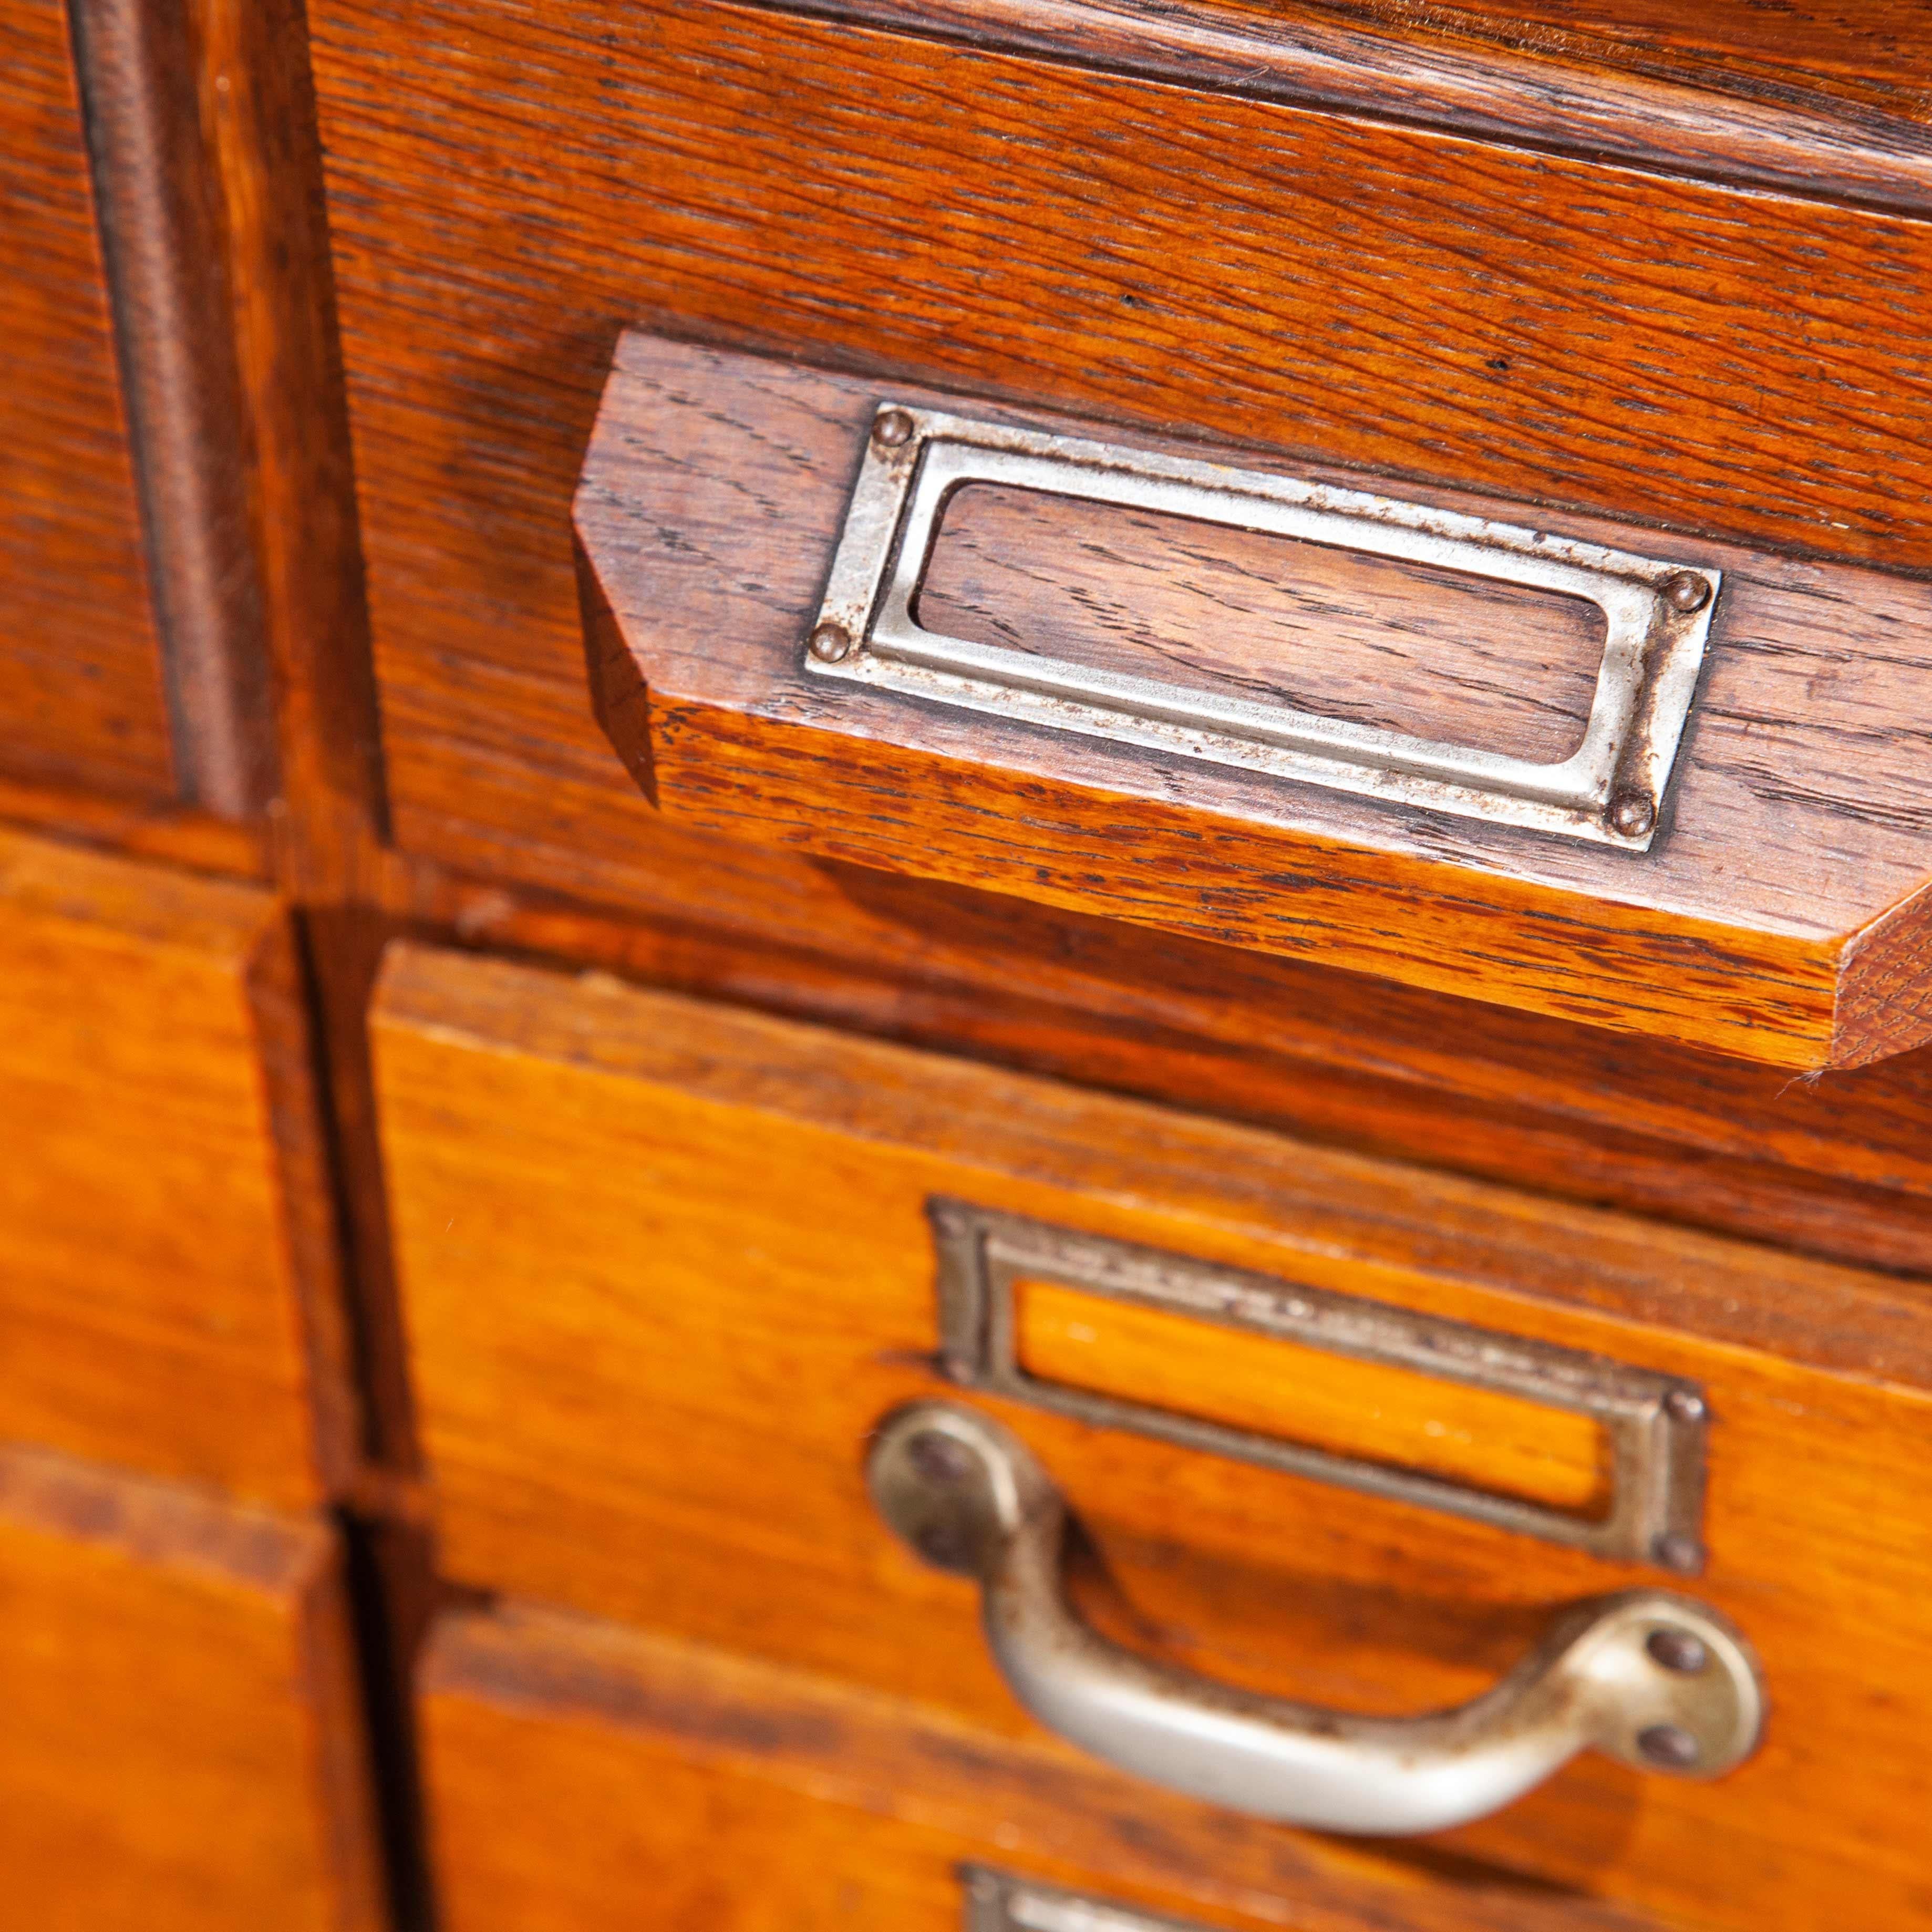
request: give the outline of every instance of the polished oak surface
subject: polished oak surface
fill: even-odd
[[[1194,694],[1288,706],[1379,730],[1540,763],[1561,762],[1582,742],[1606,640],[1603,614],[1584,600],[1316,543],[1006,485],[980,483],[960,488],[946,502],[918,586],[915,615],[922,629],[1090,669],[1168,682]]]
[[[688,328],[758,329],[773,348],[887,361],[896,372],[1504,492],[1907,564],[1911,561],[1918,224],[1818,201],[1725,189],[770,14],[700,6],[557,14],[511,1],[453,11],[327,0],[312,20],[393,825],[404,849],[463,870],[642,911],[667,872],[704,877],[732,918],[755,920],[770,888],[738,881],[748,863],[654,821],[587,718],[565,518],[610,350],[622,326],[654,314]],[[808,870],[775,868],[784,897],[813,890]]]
[[[1646,1932],[1654,1921],[1481,1868],[1294,1836],[1141,1787],[1046,1740],[1000,1740],[928,1707],[872,1696],[821,1678],[512,1602],[446,1618],[436,1633],[422,1669],[428,1779],[446,1922],[454,1932],[538,1932],[565,1922],[585,1932],[628,1931],[643,1912],[664,1932],[953,1932],[961,1922],[961,1862],[986,1863],[1186,1922],[1186,1932],[1256,1932],[1283,1925],[1317,1932]]]
[[[142,537],[81,118],[62,6],[31,0],[0,16],[0,202],[4,202],[6,272],[0,277],[0,323],[10,364],[0,403],[0,772],[16,780],[60,782],[127,800],[167,801],[177,790],[159,647],[150,604]]]
[[[0,1650],[0,1696],[7,1712],[0,1762],[0,1837],[10,1921],[22,1925],[183,1932],[269,1924],[293,1932],[386,1932],[386,1904],[340,1552],[334,1530],[320,1520],[284,1518],[32,1448],[0,1450],[0,1592],[8,1635]]]
[[[1932,155],[1911,9],[1809,1],[1661,14],[1645,0],[818,0],[783,8],[538,0],[75,0],[134,64],[90,70],[98,178],[137,218],[140,273],[118,263],[110,333],[68,21],[50,0],[14,10],[0,83],[15,368],[0,454],[0,1096],[30,1129],[0,1186],[0,1555],[10,1632],[21,1630],[0,1748],[14,1898],[46,1924],[416,1932],[427,1922],[404,1690],[434,1578],[434,1525],[461,1606],[436,1641],[422,1705],[441,1911],[458,1931],[661,1921],[694,1932],[957,1923],[949,1866],[968,1856],[1239,1932],[1890,1925],[1923,1917],[1912,1489],[1931,1366],[1932,1058],[1793,1081],[1782,1069],[677,826],[652,814],[599,734],[584,676],[567,500],[620,332],[643,322],[1787,553],[1791,572],[1924,560],[1922,265]],[[1711,1586],[1776,1654],[1766,1772],[1790,1801],[1739,1825],[1584,1778],[1492,1837],[1376,1851],[1257,1828],[1161,1798],[1025,1730],[990,1679],[969,1594],[902,1566],[855,1486],[872,1406],[939,1387],[918,1202],[925,1180],[1683,1363],[1722,1393]],[[1452,1695],[1493,1677],[1555,1597],[1604,1568],[1420,1516],[1022,1416],[1112,1568],[1076,1579],[1082,1610],[1121,1640],[1340,1701]],[[1340,1377],[1179,1348],[1043,1299],[1035,1359],[1107,1386],[1576,1500],[1590,1446]],[[224,819],[170,718],[140,532],[170,572],[207,562],[255,734]],[[382,1063],[406,1306],[392,1274],[364,1010],[386,939],[496,956],[392,973]],[[136,384],[174,366],[192,408],[131,464],[117,362]],[[425,1478],[404,1344],[418,1340],[434,1455]],[[367,1766],[380,1770],[388,1851],[380,1886]],[[341,1586],[356,1610],[360,1684],[346,1683]]]
[[[696,0],[555,10],[524,0],[322,0],[311,20],[380,669],[413,694],[442,624],[543,620],[542,586],[557,580],[553,508],[567,494],[603,350],[620,325],[655,314],[896,363],[908,373],[1517,495],[1902,566],[1932,556],[1916,496],[1915,400],[1924,382],[1924,226],[1799,196],[1749,194],[1361,122]],[[425,330],[460,290],[464,327]]]
[[[0,1184],[0,1433],[221,1487],[252,1500],[298,1506],[340,1490],[360,1450],[351,1358],[302,976],[287,914],[268,893],[0,832],[0,1107],[11,1127]]]
[[[1774,1717],[1760,1755],[1715,1785],[1658,1785],[1599,1760],[1581,1760],[1532,1799],[1447,1841],[1504,1865],[1708,1925],[1801,1930],[1854,1882],[1874,1926],[1910,1924],[1927,1874],[1903,1819],[1920,1802],[1916,1737],[1926,1695],[1915,1606],[1928,1583],[1918,1497],[1932,1474],[1924,1391],[1810,1363],[1700,1337],[1737,1309],[1797,1298],[1815,1334],[1882,1282],[1774,1254],[1430,1176],[1114,1099],[589,979],[412,949],[392,952],[377,1011],[377,1064],[391,1191],[443,1564],[452,1576],[940,1705],[1004,1737],[1032,1736],[983,1654],[972,1587],[922,1568],[890,1538],[862,1489],[862,1445],[880,1417],[904,1400],[940,1394],[928,1200],[935,1194],[1548,1340],[1692,1378],[1713,1407],[1706,1569],[1694,1588],[1743,1627],[1762,1656]],[[1516,1660],[1555,1604],[1671,1576],[975,1396],[1001,1411],[1064,1487],[1099,1558],[1084,1608],[1114,1634],[1180,1664],[1317,1702],[1400,1712],[1472,1695]]]
[[[1760,5],[1748,0],[1688,8],[1663,0],[1558,0],[1522,8],[1502,0],[1449,7],[1430,0],[1192,0],[1182,10],[1147,0],[816,0],[801,10],[1041,53],[1076,64],[1202,82],[1246,95],[1324,103],[1358,114],[1498,136],[1514,145],[1624,162],[1667,173],[1759,183],[1923,213],[1932,202],[1932,114],[1917,0],[1889,5]]]
[[[1710,0],[1692,10],[1662,0],[1315,0],[1311,10],[1338,14],[1392,33],[1483,37],[1526,56],[1628,64],[1635,70],[1693,78],[1714,92],[1820,93],[1889,112],[1910,123],[1932,122],[1932,64],[1923,33],[1923,8],[1911,0],[1790,0],[1772,8],[1752,0]]]

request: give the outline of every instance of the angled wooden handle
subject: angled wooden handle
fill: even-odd
[[[1108,1762],[1152,1782],[1255,1816],[1319,1829],[1367,1834],[1409,1834],[1447,1828],[1487,1815],[1527,1793],[1583,1749],[1594,1748],[1639,1768],[1691,1778],[1719,1776],[1750,1755],[1761,1731],[1764,1704],[1754,1658],[1737,1632],[1708,1608],[1673,1593],[1644,1589],[1597,1599],[1562,1613],[1533,1652],[1493,1689],[1461,1708],[1402,1720],[1351,1715],[1270,1698],[1203,1679],[1120,1648],[1083,1623],[1066,1603],[1060,1576],[1066,1515],[1058,1491],[1025,1446],[992,1419],[959,1405],[928,1402],[896,1412],[878,1432],[868,1467],[873,1497],[889,1525],[926,1560],[979,1580],[988,1646],[1013,1693],[1043,1724]]]
[[[1531,524],[1519,506],[1379,493],[1230,452],[632,334],[621,344],[574,506],[591,693],[610,742],[662,812],[702,828],[1555,1016],[1643,1032],[1790,1067],[1856,1064],[1932,1038],[1932,838],[1911,732],[1878,721],[1932,716],[1932,656],[1900,654],[1895,638],[1932,626],[1932,590],[1572,518]]]

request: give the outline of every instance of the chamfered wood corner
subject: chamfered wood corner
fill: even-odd
[[[1932,879],[1862,929],[1845,936],[1839,957],[1836,1025],[1828,1065],[1848,1068],[1892,1057],[1932,1040]]]
[[[1861,1064],[1932,1041],[1932,838],[1913,800],[1932,697],[1932,647],[1900,650],[1899,636],[1932,635],[1932,588],[1852,569],[1801,564],[1677,536],[1670,546],[1725,574],[1701,684],[1653,848],[1642,854],[1149,753],[1135,747],[809,675],[803,659],[874,411],[888,398],[1172,449],[1158,436],[1060,421],[923,390],[632,333],[620,343],[577,494],[574,524],[588,674],[595,712],[626,769],[666,817],[727,835],[1374,975],[1386,980],[1804,1070]],[[1538,527],[1643,550],[1657,535],[1538,512]],[[1521,521],[1532,512],[1436,492],[1420,496]]]

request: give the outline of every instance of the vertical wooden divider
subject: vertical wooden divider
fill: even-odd
[[[392,1910],[405,1930],[430,1921],[408,1681],[415,1652],[434,1606],[435,1582],[416,1484],[419,1470],[374,1113],[364,1015],[377,962],[394,924],[382,909],[398,873],[388,847],[376,704],[305,16],[301,0],[190,0],[196,98],[220,193],[247,459],[248,511],[260,579],[262,636],[272,673],[282,789],[270,821],[274,879],[296,910],[318,1043],[338,1215],[367,1420],[362,1466],[342,1521],[390,1870]]]

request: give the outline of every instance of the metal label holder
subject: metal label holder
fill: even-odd
[[[926,1204],[936,1245],[940,1354],[952,1380],[1096,1425],[1130,1430],[1168,1442],[1568,1545],[1608,1560],[1653,1563],[1680,1574],[1699,1574],[1705,1562],[1701,1531],[1708,1406],[1696,1382],[1580,1352],[1061,1228],[937,1196]],[[1608,1513],[1595,1519],[1417,1471],[1388,1466],[1034,1377],[1018,1361],[1014,1289],[1023,1280],[1059,1285],[1145,1308],[1189,1316],[1345,1356],[1400,1367],[1587,1416],[1602,1427],[1610,1447],[1613,1486]]]
[[[1453,814],[1648,850],[1693,700],[1720,573],[1352,490],[885,402],[876,413],[804,663],[808,672],[1018,721]],[[950,494],[970,483],[995,484],[1312,542],[1588,599],[1604,614],[1606,644],[1583,742],[1565,760],[1546,765],[1411,736],[1289,706],[1222,696],[925,630],[915,616],[918,590]]]
[[[1203,1932],[1204,1928],[1162,1916],[1159,1916],[1102,1899],[1037,1883],[989,1867],[968,1864],[958,1868],[965,1903],[962,1932]]]

